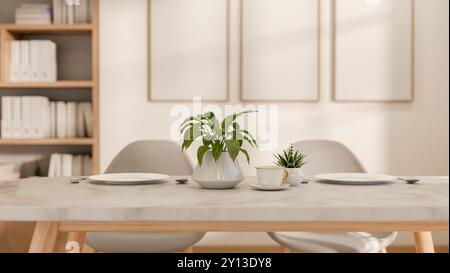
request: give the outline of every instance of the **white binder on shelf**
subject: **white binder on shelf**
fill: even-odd
[[[93,123],[92,125],[93,119],[92,104],[90,103],[86,103],[84,107],[84,123],[87,137],[92,137],[93,135]]]
[[[74,5],[66,5],[67,17],[67,24],[74,24],[75,22]]]
[[[64,102],[57,102],[56,105],[56,134],[57,138],[66,138],[66,103]]]
[[[21,41],[12,41],[10,45],[10,73],[9,77],[11,82],[17,82],[21,81]]]
[[[48,98],[47,97],[43,97],[42,100],[42,107],[43,109],[41,113],[40,114],[42,117],[43,122],[42,131],[42,138],[50,138],[50,102]]]
[[[42,82],[52,82],[56,81],[56,44],[52,41],[46,40],[40,42],[40,67],[39,69],[40,73],[39,80]]]
[[[60,0],[53,0],[53,23],[56,24],[62,24],[62,15],[61,10],[62,12],[63,2]]]
[[[62,1],[61,6],[61,18],[62,24],[67,24],[67,6],[64,1],[65,0],[59,0]]]
[[[68,102],[67,104],[66,123],[66,136],[69,138],[73,138],[77,137],[76,126],[76,118],[77,114],[76,111],[77,106],[75,102]]]
[[[41,138],[42,132],[42,123],[43,123],[41,114],[42,112],[42,104],[41,97],[35,96],[31,97],[29,97],[31,101],[31,138]]]
[[[56,138],[56,103],[54,102],[50,102],[49,120],[50,122],[50,138]]]
[[[12,97],[9,97],[5,96],[1,98],[1,104],[2,108],[1,115],[1,137],[4,138],[12,138]]]
[[[50,162],[49,166],[48,175],[50,177],[58,177],[62,176],[62,155],[60,154],[52,154],[50,158]]]
[[[20,42],[20,81],[25,82],[29,82],[30,80],[31,74],[30,55],[31,55],[30,48],[30,41],[24,40]]]
[[[69,154],[63,154],[62,157],[62,176],[73,176],[73,155]]]
[[[88,23],[89,9],[89,1],[87,0],[80,0],[80,5],[75,6],[75,23],[79,23],[77,24],[84,23]]]
[[[83,176],[83,156],[81,155],[77,155],[73,157],[73,165],[72,169],[73,171],[72,175],[75,176]]]
[[[40,59],[41,61],[40,53],[41,41],[37,40],[31,40],[30,43],[30,62],[31,72],[30,81],[35,82],[39,82],[41,77],[39,76],[41,75],[40,68]]]
[[[41,41],[39,44],[39,81],[42,82],[50,82],[50,64],[49,60],[50,56],[50,48],[49,41]]]
[[[53,82],[57,81],[57,46],[55,42],[51,41],[50,40],[49,49],[49,60],[50,72],[50,76],[49,80]]]
[[[84,124],[84,103],[79,103],[78,105],[77,103],[77,107],[76,126],[76,134],[78,138],[82,138],[86,137],[86,132]]]
[[[21,97],[21,109],[22,131],[22,135],[21,133],[22,138],[32,138],[32,109],[32,99],[31,97],[23,96],[25,97]]]
[[[12,133],[11,138],[17,139],[18,138],[22,138],[22,112],[22,108],[21,110],[22,104],[21,97],[17,96],[13,96],[15,97],[12,97]]]

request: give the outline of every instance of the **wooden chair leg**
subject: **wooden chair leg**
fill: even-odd
[[[193,247],[189,247],[189,248],[184,249],[183,253],[194,253],[194,251]]]
[[[84,245],[86,234],[85,232],[69,232],[67,239],[67,242],[65,248],[67,253],[81,253],[84,246]]]
[[[59,233],[59,223],[55,222],[38,222],[35,227],[32,239],[29,250],[29,253],[50,253],[54,251],[55,244],[57,237]]]
[[[291,253],[291,250],[289,248],[282,246],[281,249],[281,253]]]
[[[415,232],[414,234],[416,245],[416,249],[417,253],[435,253],[435,251],[431,232]]]

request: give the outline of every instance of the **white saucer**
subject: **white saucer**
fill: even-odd
[[[250,186],[255,189],[263,191],[280,191],[288,189],[291,186],[288,184],[282,184],[279,186],[275,187],[271,187],[265,186],[258,184],[251,184]]]

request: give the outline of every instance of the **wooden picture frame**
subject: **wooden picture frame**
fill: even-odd
[[[155,39],[153,37],[154,32],[152,28],[153,24],[153,15],[152,13],[154,0],[148,0],[148,91],[148,100],[151,102],[192,102],[192,98],[198,95],[192,93],[192,97],[179,98],[179,92],[177,97],[169,98],[158,98],[158,94],[156,94],[154,86],[155,81],[154,68],[153,62],[155,55],[153,51],[154,45],[153,43]],[[230,18],[231,4],[230,0],[221,0],[225,6],[224,11],[226,20],[225,24],[225,28],[222,32],[225,37],[226,44],[224,46],[225,53],[223,62],[225,67],[224,80],[224,90],[222,94],[222,98],[218,98],[208,99],[202,98],[202,101],[207,102],[228,102],[230,95]],[[189,0],[180,0],[184,2]]]
[[[409,64],[406,64],[408,72],[409,80],[404,82],[411,86],[407,88],[407,95],[403,98],[365,98],[352,98],[339,96],[340,88],[339,80],[345,81],[338,75],[342,70],[339,66],[339,55],[338,51],[339,43],[338,39],[339,34],[338,9],[337,5],[341,0],[332,0],[332,51],[333,58],[332,71],[333,69],[332,97],[333,101],[347,103],[410,103],[414,101],[415,97],[415,0],[401,0],[404,1],[410,1],[410,22],[409,28],[411,28],[404,33],[410,38],[404,40],[410,41],[409,49],[411,53],[404,53],[409,56]],[[358,0],[361,1],[373,1],[371,2],[366,2],[366,4],[370,5],[370,3],[375,4],[382,0]],[[359,55],[363,50],[359,51],[353,50],[353,53],[358,52]],[[369,51],[365,46],[364,50],[365,52]],[[361,78],[361,75],[356,77],[354,78]],[[393,67],[391,71],[396,71]],[[355,8],[351,10],[354,12]],[[366,15],[365,19],[368,20]],[[346,2],[347,5],[350,2]],[[398,67],[397,70],[401,70]],[[367,38],[369,41],[370,37]]]
[[[296,103],[300,102],[307,103],[315,103],[320,101],[321,77],[320,73],[321,67],[320,63],[321,59],[320,45],[321,43],[321,30],[320,26],[321,22],[321,5],[320,1],[312,0],[311,4],[315,5],[314,10],[307,13],[312,18],[315,29],[311,32],[311,36],[314,41],[314,51],[313,56],[315,64],[314,63],[315,68],[310,69],[311,65],[305,65],[306,69],[311,70],[314,74],[312,83],[313,87],[304,89],[311,89],[311,94],[309,98],[296,98],[280,97],[279,93],[274,98],[250,98],[245,94],[247,89],[246,82],[246,60],[247,56],[245,51],[246,43],[246,37],[247,33],[245,23],[246,16],[245,15],[246,10],[245,5],[246,0],[241,0],[240,3],[240,54],[240,100],[243,102],[261,102]],[[270,90],[265,93],[276,93],[276,92]],[[279,1],[274,0],[274,3],[279,4]],[[303,88],[297,88],[295,93],[300,91],[296,91]],[[302,72],[297,74],[301,76]],[[301,18],[300,14],[298,18]]]

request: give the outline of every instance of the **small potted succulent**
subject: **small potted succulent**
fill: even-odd
[[[230,189],[236,187],[244,178],[240,167],[237,158],[240,153],[244,155],[249,163],[250,159],[248,152],[243,148],[243,144],[247,143],[252,147],[257,147],[256,141],[248,131],[242,128],[236,121],[238,117],[254,112],[255,111],[246,111],[229,115],[220,123],[215,114],[211,112],[187,118],[180,126],[180,133],[185,136],[182,146],[183,151],[186,150],[198,139],[202,139],[202,144],[197,151],[197,157],[198,163],[195,169],[192,177],[195,182],[204,188],[211,189]]]
[[[294,153],[294,148],[292,144],[291,144],[288,150],[283,151],[283,153],[274,155],[277,161],[275,163],[277,166],[284,167],[287,173],[287,178],[286,176],[284,183],[288,183],[292,186],[298,186],[302,181],[304,177],[303,171],[300,169],[307,163],[305,160],[306,156],[303,154],[296,151]]]

